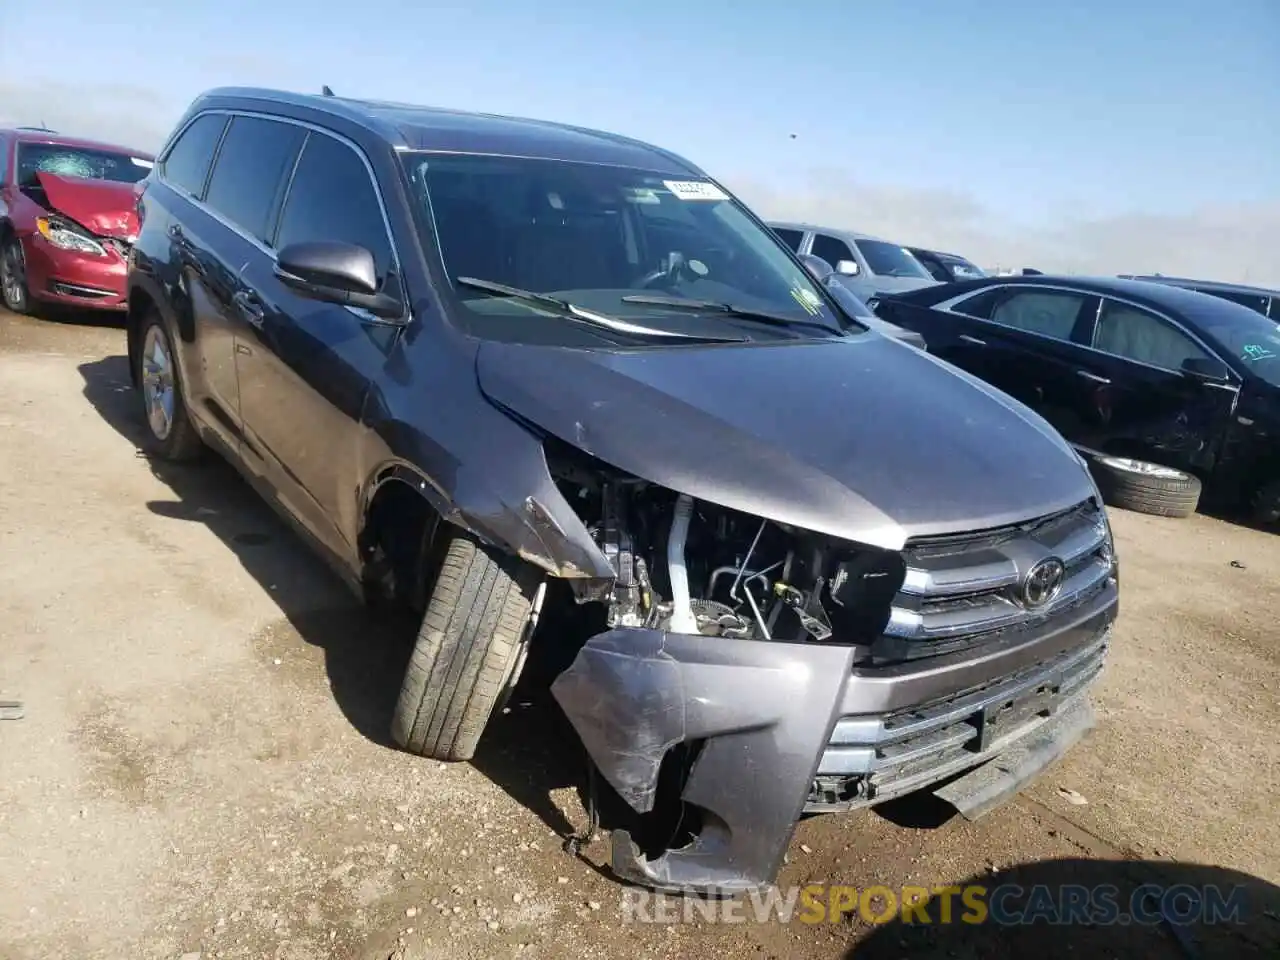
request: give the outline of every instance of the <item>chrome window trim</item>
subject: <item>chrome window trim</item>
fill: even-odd
[[[164,173],[163,167],[173,146],[193,123],[200,118],[211,114],[222,115],[232,118],[240,116],[291,124],[311,132],[328,136],[353,150],[363,165],[372,184],[391,251],[392,263],[391,267],[403,283],[403,269],[383,194],[372,166],[363,150],[348,137],[310,122],[257,111],[228,108],[207,108],[196,113],[172,136],[162,152],[162,160],[158,162],[157,179],[183,196],[212,218],[264,253],[273,263],[277,262],[275,250],[228,219],[205,202],[169,180]],[[289,197],[297,167],[307,143],[305,138],[289,174],[279,212],[282,217]],[[211,179],[227,133],[230,127],[228,122],[215,150],[206,179],[206,187]],[[365,316],[363,311],[351,310],[359,316]]]
[[[953,308],[958,304],[996,289],[1048,290],[1086,297],[1095,297],[1100,300],[1093,331],[1096,335],[1097,321],[1106,300],[1112,300],[1130,307],[1148,312],[1186,336],[1212,357],[1226,365],[1233,384],[1239,385],[1240,377],[1218,350],[1212,348],[1197,334],[1162,311],[1118,295],[1074,288],[1055,284],[1001,283],[989,285],[975,291],[969,291],[943,301],[930,308],[962,318],[1058,344],[1065,344],[1107,357],[1118,359],[1161,372],[1185,375],[1182,371],[1164,367],[1096,348],[1090,344],[1080,343],[1069,339],[1065,340],[962,313]]]

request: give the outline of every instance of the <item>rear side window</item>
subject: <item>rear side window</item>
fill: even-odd
[[[996,303],[1005,296],[1006,289],[998,287],[983,290],[983,291],[958,302],[951,307],[951,311],[970,317],[987,320],[991,319],[991,312]]]
[[[821,234],[815,234],[811,248],[811,253],[825,261],[834,268],[841,261],[857,261],[847,244],[837,238]]]
[[[208,205],[234,224],[261,241],[268,242],[270,226],[283,185],[292,168],[306,133],[304,129],[293,124],[253,117],[235,116],[232,121],[217,156],[205,199]]]
[[[1070,341],[1082,306],[1089,299],[1088,295],[1062,291],[1023,290],[1014,292],[997,304],[991,315],[991,321],[1002,325],[1064,341]]]
[[[9,156],[11,152],[12,145],[7,138],[0,136],[0,186],[7,184],[7,175],[9,163]]]
[[[798,251],[803,237],[802,231],[783,228],[772,228],[774,233],[788,246],[794,251]]]
[[[373,254],[381,281],[392,265],[392,250],[373,181],[364,163],[351,147],[325,134],[313,133],[308,138],[297,166],[282,212],[275,245],[279,249],[293,243],[315,241],[339,241],[363,246]]]
[[[207,114],[198,118],[187,127],[168,153],[162,165],[162,173],[165,179],[195,197],[200,197],[214,153],[226,121],[225,114]]]

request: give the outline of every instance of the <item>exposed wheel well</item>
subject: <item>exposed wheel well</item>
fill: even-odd
[[[363,565],[362,578],[370,601],[402,603],[419,612],[425,611],[435,552],[432,548],[440,519],[438,514],[420,493],[407,483],[394,478],[382,482],[368,508],[359,539],[359,547]]]
[[[126,321],[127,347],[127,355],[131,381],[137,386],[137,371],[136,352],[139,348],[140,335],[144,319],[158,308],[153,299],[144,289],[135,287],[129,291]]]

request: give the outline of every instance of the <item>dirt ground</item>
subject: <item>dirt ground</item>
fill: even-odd
[[[674,957],[690,955],[819,958],[853,955],[967,957],[1184,956],[1170,926],[1010,928],[827,923],[627,922],[620,887],[598,868],[609,848],[602,837],[578,860],[561,851],[561,837],[582,824],[580,750],[551,706],[523,700],[495,724],[474,764],[444,765],[394,751],[385,731],[413,625],[367,614],[223,463],[156,469],[135,451],[140,424],[127,380],[122,330],[83,318],[37,321],[0,314],[0,696],[23,700],[25,718],[0,722],[0,959],[199,958]],[[1122,611],[1111,662],[1097,691],[1100,728],[1020,798],[977,823],[944,818],[926,802],[801,823],[779,882],[866,884],[1039,883],[1246,882],[1252,897],[1245,925],[1190,930],[1206,956],[1269,955],[1280,943],[1280,536],[1205,517],[1174,521],[1114,513],[1122,565]]]

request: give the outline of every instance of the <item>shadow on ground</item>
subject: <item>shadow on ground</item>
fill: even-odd
[[[328,678],[335,701],[354,728],[371,741],[390,748],[390,719],[418,625],[412,616],[371,608],[361,603],[230,465],[211,452],[193,465],[149,461],[153,474],[171,489],[173,497],[145,504],[153,514],[184,522],[201,523],[218,536],[251,576],[272,596],[290,626],[307,643],[323,650]],[[552,699],[546,686],[560,667],[552,660],[531,657],[506,713],[493,718],[472,764],[560,835],[567,835],[577,829],[551,800],[552,792],[564,787],[578,788],[584,801],[585,756],[576,734]],[[109,425],[141,451],[146,429],[139,402],[130,381],[126,357],[116,356],[79,365],[85,397]],[[541,630],[557,631],[557,604],[548,604]],[[606,829],[614,820],[609,795],[603,797]]]
[[[901,914],[871,930],[846,954],[847,960],[917,958],[1074,958],[1142,958],[1178,960],[1237,960],[1280,956],[1280,888],[1249,875],[1218,867],[1162,861],[1065,859],[1031,863],[963,880],[952,897],[951,922],[944,922],[942,898],[935,896],[907,923]],[[875,915],[887,914],[883,899],[870,902]]]
[[[148,502],[145,507],[157,516],[205,525],[234,553],[247,572],[272,596],[288,623],[305,642],[323,650],[328,678],[335,700],[353,726],[368,739],[388,747],[391,715],[416,630],[416,622],[394,613],[373,610],[363,605],[225,461],[210,453],[192,465],[150,461],[151,472],[171,489],[174,498]],[[145,430],[139,403],[130,382],[126,358],[118,356],[80,364],[85,397],[113,428],[139,449]]]

